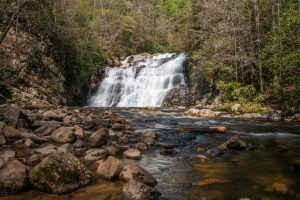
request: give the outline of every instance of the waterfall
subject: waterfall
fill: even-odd
[[[186,59],[186,55],[182,53],[179,55],[167,53],[165,54],[159,54],[151,56],[151,58],[133,63],[132,64],[131,57],[127,57],[122,63],[123,67],[107,68],[106,70],[106,74],[97,91],[95,96],[92,97],[90,101],[92,106],[97,107],[145,107],[149,106],[154,107],[160,107],[169,90],[185,84],[184,75],[184,63]]]

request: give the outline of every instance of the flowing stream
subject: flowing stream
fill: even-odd
[[[132,64],[129,57],[123,62],[123,67],[107,68],[105,78],[101,83],[97,92],[96,95],[91,98],[91,106],[98,107],[144,107],[148,106],[155,107],[160,107],[165,97],[170,90],[180,85],[185,85],[184,74],[184,63],[187,55],[183,54],[178,55],[166,53],[168,54],[157,54],[148,59],[137,62]]]
[[[150,115],[145,113],[143,109],[133,108],[104,108],[110,110],[131,122],[137,131],[143,131],[148,129],[155,130],[161,133],[156,146],[152,147],[144,153],[140,161],[122,160],[126,162],[138,162],[152,174],[158,181],[157,189],[162,193],[162,199],[175,200],[238,200],[242,198],[248,198],[252,200],[270,199],[283,200],[295,200],[300,199],[300,175],[291,170],[291,162],[300,159],[300,123],[242,121],[231,119],[215,119],[184,117],[176,116],[180,111],[163,110]],[[32,190],[18,195],[0,197],[1,200],[50,200],[54,199],[67,200],[96,200],[103,199],[118,200],[122,199],[120,191],[123,185],[121,181],[109,182],[100,180],[99,182],[69,194],[61,195],[46,194],[36,190]],[[219,157],[213,157],[205,163],[194,157],[199,154],[196,150],[198,146],[212,148],[224,142],[231,136],[236,134],[253,147],[247,150],[232,150]],[[221,125],[228,127],[228,134],[184,134],[179,131],[180,126],[212,126]],[[215,178],[232,179],[232,183],[216,185],[198,186],[193,184],[198,181],[207,178]],[[268,188],[274,183],[282,183],[288,186],[288,192],[283,193],[270,192]],[[172,145],[179,154],[172,156],[161,155],[160,153],[165,145]]]

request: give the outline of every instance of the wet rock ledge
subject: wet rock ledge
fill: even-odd
[[[124,198],[136,200],[141,199],[156,199],[161,195],[155,188],[157,182],[155,178],[139,165],[133,162],[126,165],[123,159],[136,160],[141,159],[143,152],[147,150],[150,146],[155,144],[159,134],[153,131],[146,131],[142,133],[136,132],[130,123],[124,119],[118,117],[111,112],[84,107],[83,108],[55,107],[37,107],[31,106],[22,108],[12,104],[2,104],[0,107],[0,194],[13,194],[18,193],[35,188],[46,193],[53,193],[58,194],[70,192],[93,183],[100,179],[111,181],[118,180],[124,181],[124,186],[122,192]]]

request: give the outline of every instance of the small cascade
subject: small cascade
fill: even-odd
[[[107,68],[105,77],[101,83],[95,95],[90,98],[91,106],[98,107],[145,107],[149,106],[154,107],[160,107],[164,99],[169,91],[177,87],[185,85],[184,72],[184,63],[186,59],[186,55],[182,53],[179,55],[167,53],[165,54],[160,54],[154,55],[147,59],[135,62],[132,61],[132,57],[127,57],[122,63],[122,67]]]

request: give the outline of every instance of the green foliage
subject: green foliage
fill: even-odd
[[[249,102],[248,103],[242,104],[241,108],[238,110],[242,113],[254,113],[265,114],[270,111],[269,110],[269,109],[261,104],[257,103],[253,103]]]
[[[229,82],[219,81],[217,84],[217,89],[220,90],[222,98],[226,101],[237,101],[244,102],[248,100],[252,100],[256,92],[256,90],[253,85],[248,85],[244,86],[243,87],[241,83],[233,82]]]

